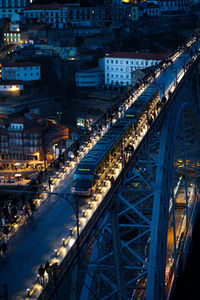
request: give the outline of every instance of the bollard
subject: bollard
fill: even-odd
[[[62,241],[63,246],[65,246],[65,238],[63,238]]]
[[[27,297],[30,297],[30,290],[31,289],[27,288]]]
[[[58,252],[56,248],[54,251],[55,255],[56,258],[58,256]]]

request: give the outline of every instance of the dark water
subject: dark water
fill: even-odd
[[[177,279],[175,288],[172,296],[172,300],[200,300],[200,215],[197,215],[196,221],[194,225],[194,228],[192,242],[190,252],[188,256],[187,263],[182,275],[180,275]]]

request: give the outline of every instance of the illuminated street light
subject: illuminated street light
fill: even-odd
[[[30,290],[31,289],[27,288],[27,296],[30,297]]]

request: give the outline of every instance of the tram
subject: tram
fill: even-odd
[[[159,76],[146,89],[125,112],[123,117],[117,121],[110,129],[89,152],[77,166],[75,170],[72,187],[72,194],[77,195],[90,196],[95,191],[97,186],[101,186],[103,182],[108,176],[110,169],[112,169],[113,165],[120,161],[122,154],[130,143],[130,139],[137,139],[141,134],[146,126],[150,125],[152,119],[154,119],[163,103],[163,99],[167,100],[164,95],[172,93],[177,83],[178,76],[183,75],[187,67],[189,67],[194,57],[195,53],[199,53],[200,46],[200,42],[198,38],[194,36],[183,48],[172,55],[170,61],[161,72],[157,70]],[[127,104],[131,100],[133,100],[133,96],[129,94],[123,103]]]
[[[72,187],[72,194],[81,196],[90,196],[95,190],[97,186],[101,185],[102,182],[107,179],[109,173],[115,163],[121,159],[122,153],[130,143],[129,137],[136,138],[140,135],[141,131],[148,125],[148,121],[153,112],[155,111],[157,103],[160,101],[159,90],[154,87],[149,87],[132,105],[125,113],[125,115],[115,123],[107,133],[102,137],[77,166],[75,170]]]

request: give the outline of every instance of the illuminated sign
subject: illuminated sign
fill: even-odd
[[[126,117],[134,117],[136,115],[126,115]]]
[[[90,169],[77,169],[80,171],[90,171]]]

